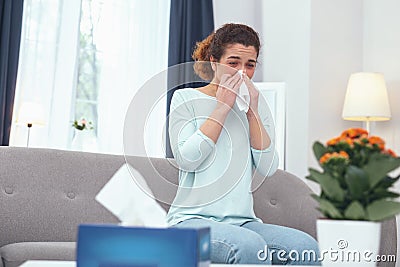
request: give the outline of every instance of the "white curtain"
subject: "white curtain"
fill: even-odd
[[[101,32],[97,32],[99,40],[98,45],[103,54],[102,72],[100,78],[98,125],[98,145],[101,152],[123,154],[123,137],[124,121],[127,109],[134,95],[146,81],[161,71],[166,70],[168,63],[168,42],[170,1],[160,0],[121,0],[107,2],[101,17],[100,26]],[[164,112],[158,114],[157,120],[165,121],[165,110],[161,108]],[[154,156],[163,156],[153,150],[150,154]],[[163,141],[159,138],[155,138],[159,144]],[[157,132],[162,131],[157,128]],[[141,116],[145,114],[137,114]]]
[[[101,63],[99,78],[97,152],[123,154],[123,129],[125,114],[134,95],[143,84],[154,75],[167,68],[168,52],[169,11],[170,1],[162,0],[103,0],[98,21],[94,30],[94,40],[100,53]],[[25,0],[23,29],[21,45],[18,77],[13,121],[17,121],[19,107],[23,101],[38,101],[45,111],[46,123],[43,127],[31,127],[30,147],[46,147],[68,149],[72,139],[72,130],[71,123],[74,119],[75,95],[81,0]],[[27,126],[13,123],[10,145],[26,146]],[[159,112],[154,121],[165,121],[165,112]],[[162,154],[152,151],[152,156]],[[163,140],[158,139],[158,148]],[[165,111],[165,107],[158,110]]]
[[[30,138],[29,147],[66,148],[69,142],[72,98],[75,81],[75,69],[79,26],[80,0],[57,1],[51,0],[25,0],[22,31],[16,92],[14,106],[10,145],[19,146],[25,146],[27,142],[27,126],[17,123],[20,109],[24,102],[36,102],[44,111],[44,126],[34,124],[30,132]]]

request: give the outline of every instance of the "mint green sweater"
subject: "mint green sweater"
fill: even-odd
[[[216,105],[216,98],[205,94],[195,89],[188,88],[177,90],[174,94],[171,103],[171,110],[169,120],[169,131],[172,150],[179,169],[179,185],[176,196],[168,213],[167,218],[170,226],[191,218],[202,218],[234,224],[240,224],[247,221],[258,220],[253,211],[252,182],[252,171],[253,167],[265,177],[270,176],[276,171],[278,164],[278,158],[274,143],[274,130],[272,117],[265,100],[260,93],[259,112],[263,124],[271,139],[271,146],[264,150],[256,150],[250,146],[248,121],[245,112],[239,110],[236,103],[226,118],[223,129],[216,144],[199,129],[213,111]],[[258,185],[262,181],[253,181],[253,187]]]

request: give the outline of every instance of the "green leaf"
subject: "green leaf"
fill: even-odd
[[[313,144],[313,148],[314,154],[317,160],[319,160],[324,154],[328,152],[324,145],[323,144],[319,142],[316,142]]]
[[[370,186],[374,187],[381,181],[386,177],[387,173],[395,169],[400,166],[400,158],[395,158],[388,156],[387,156],[380,154],[374,154],[376,155],[372,155],[367,165],[366,165],[362,168],[368,173]]]
[[[393,192],[383,188],[379,188],[377,189],[376,189],[372,192],[369,194],[369,198],[371,201],[371,202],[376,200],[383,199],[392,199],[396,198],[400,196],[400,194]]]
[[[306,176],[305,178],[314,182],[318,183],[318,181],[311,175]]]
[[[311,197],[317,201],[319,203],[322,198],[316,194],[312,193],[311,196]]]
[[[389,188],[396,182],[400,179],[400,176],[395,178],[392,178],[388,176],[387,176],[377,184],[376,188],[380,188],[385,189]]]
[[[389,218],[394,216],[399,213],[400,213],[400,203],[398,202],[387,200],[377,200],[379,201],[375,201],[368,206],[367,206],[366,210],[368,215],[368,219],[372,221],[381,221]]]
[[[313,178],[316,181],[320,184],[321,188],[326,195],[333,200],[341,202],[344,201],[345,196],[345,192],[340,186],[339,182],[328,174],[326,173],[321,173],[316,170],[310,168],[309,170],[310,174]]]
[[[364,209],[360,202],[356,201],[353,201],[346,209],[344,213],[344,217],[347,219],[354,220],[367,220],[367,217]]]
[[[327,218],[334,219],[343,219],[343,217],[339,210],[330,202],[327,200],[323,199],[319,199],[318,201],[320,205],[319,204],[319,209]]]
[[[353,199],[359,200],[363,198],[364,194],[368,192],[370,188],[369,186],[369,182],[367,173],[363,170],[354,166],[349,166],[346,174],[345,177],[346,184],[347,184],[351,195],[352,195]]]

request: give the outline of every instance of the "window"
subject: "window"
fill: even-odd
[[[61,1],[47,0],[25,0],[21,38],[18,72],[12,124],[10,145],[19,146],[26,146],[28,131],[26,125],[17,124],[19,111],[24,102],[34,102],[43,108],[45,125],[33,125],[30,134],[30,147],[67,148],[70,141],[71,116],[70,114],[73,95],[73,89],[75,85],[75,66],[77,51],[76,41],[78,32],[80,5],[80,0]]]
[[[31,131],[30,146],[69,149],[73,135],[72,120],[83,118],[92,121],[97,139],[97,152],[123,154],[123,132],[125,115],[131,100],[139,88],[151,77],[167,68],[168,50],[169,1],[157,0],[25,0],[19,66],[11,140],[10,145],[26,146],[27,128],[17,124],[18,110],[24,101],[36,101],[44,108],[46,116],[44,127],[32,127]],[[164,119],[166,113],[159,113],[157,120]]]
[[[104,5],[103,1],[97,0],[82,0],[81,7],[79,41],[79,52],[77,62],[77,78],[76,95],[74,109],[75,119],[79,120],[83,118],[93,123],[94,131],[97,132],[98,119],[98,115],[97,111],[98,107],[97,102],[98,98],[99,78],[101,71],[101,51],[98,50],[96,34],[95,30],[98,30],[98,24]]]

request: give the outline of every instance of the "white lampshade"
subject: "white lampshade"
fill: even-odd
[[[23,102],[19,110],[17,118],[17,124],[21,124],[45,125],[45,116],[43,108],[39,103],[31,102]]]
[[[344,120],[363,121],[382,121],[389,120],[391,116],[390,108],[386,86],[383,74],[379,73],[358,72],[351,75],[349,79],[344,103],[342,116]]]

